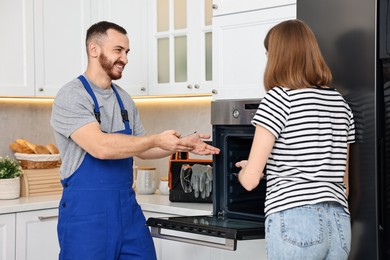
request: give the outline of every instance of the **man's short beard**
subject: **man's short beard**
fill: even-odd
[[[99,61],[103,69],[106,73],[111,79],[112,80],[117,80],[121,78],[122,77],[122,73],[119,73],[119,75],[114,73],[113,70],[115,64],[116,63],[112,64],[104,53],[101,53],[99,57]]]

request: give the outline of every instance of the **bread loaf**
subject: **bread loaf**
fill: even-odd
[[[34,149],[34,153],[37,154],[50,154],[50,152],[45,146],[41,145],[35,145]]]
[[[30,142],[26,140],[25,139],[25,144],[31,149],[35,152],[35,149],[37,145]]]
[[[16,153],[21,153],[32,154],[35,152],[28,147],[24,146],[19,143],[14,142],[9,145],[9,147],[12,151]]]
[[[24,139],[16,139],[15,142],[19,144],[32,150],[34,150],[36,145]]]
[[[59,151],[57,147],[53,144],[49,144],[47,145],[46,146],[46,147],[49,151],[51,154],[59,154]]]
[[[16,139],[15,142],[25,147],[28,147],[26,142],[28,142],[26,140],[22,139]]]
[[[16,139],[14,143],[10,144],[10,146],[9,146],[11,150],[17,153],[36,154],[59,154],[59,151],[57,147],[53,144],[49,144],[45,146],[44,145],[36,144],[30,142],[24,139]]]
[[[14,152],[21,153],[22,149],[23,151],[23,146],[21,144],[14,142],[16,143],[11,143],[9,146],[10,149]]]

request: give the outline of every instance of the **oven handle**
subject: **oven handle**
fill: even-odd
[[[201,240],[182,237],[172,235],[164,234],[161,233],[161,227],[153,227],[152,225],[151,229],[151,233],[152,237],[154,237],[164,239],[181,242],[211,247],[215,248],[228,250],[235,251],[237,247],[237,241],[238,240],[234,239],[225,238],[225,243],[218,243],[209,241],[205,241]]]

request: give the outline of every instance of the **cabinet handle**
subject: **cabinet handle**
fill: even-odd
[[[218,5],[216,4],[212,4],[212,9],[216,10],[217,8],[218,10]]]
[[[200,88],[199,84],[195,84],[194,87],[195,89],[199,89]]]
[[[212,89],[211,93],[212,91],[212,94],[218,94],[218,90],[216,89]]]
[[[141,91],[144,91],[142,92],[146,91],[146,88],[145,87],[141,87]]]
[[[191,84],[188,84],[187,87],[188,89],[192,89],[193,88]]]
[[[41,222],[42,221],[53,219],[57,219],[58,217],[58,215],[53,215],[51,216],[38,216],[38,218]]]
[[[44,90],[44,88],[38,88],[39,93],[40,92],[43,92]]]

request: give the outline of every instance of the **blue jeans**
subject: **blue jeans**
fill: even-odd
[[[345,212],[340,204],[334,202],[314,204],[294,208],[271,214],[266,218],[265,225],[265,234],[267,254],[267,259],[272,260],[290,259],[311,260],[323,259],[332,260],[340,260],[347,259],[350,251],[351,241],[351,231],[350,216]]]

